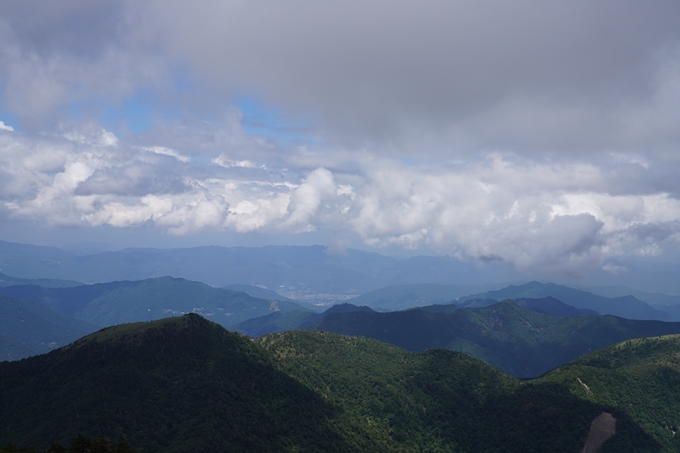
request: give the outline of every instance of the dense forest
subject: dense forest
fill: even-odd
[[[677,336],[629,343],[598,351],[535,380],[518,380],[464,353],[439,349],[414,353],[370,339],[319,332],[294,331],[269,335],[253,341],[193,314],[159,321],[126,324],[101,330],[66,347],[17,362],[0,363],[0,445],[31,445],[44,451],[57,442],[64,445],[80,434],[89,438],[121,439],[143,452],[217,451],[458,452],[511,452],[580,451],[596,416],[609,413],[616,419],[616,434],[604,443],[600,452],[669,452],[679,450],[671,432],[677,430],[680,380],[675,355],[679,345]]]
[[[86,436],[79,434],[69,441],[68,448],[57,442],[52,443],[48,448],[39,450],[34,447],[29,445],[18,447],[11,443],[4,446],[0,446],[0,453],[140,453],[137,451],[133,450],[129,444],[122,438],[115,442],[106,438],[96,437],[91,439]]]

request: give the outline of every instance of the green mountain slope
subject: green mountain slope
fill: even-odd
[[[466,352],[485,361],[503,371],[518,377],[535,377],[572,360],[589,351],[630,338],[680,333],[680,323],[632,320],[609,316],[556,317],[542,314],[520,306],[508,300],[488,307],[469,309],[454,309],[450,306],[440,306],[442,310],[429,308],[387,313],[367,312],[335,313],[324,316],[310,325],[309,329],[333,332],[346,335],[363,336],[395,345],[411,351],[418,351],[430,348],[444,348]]]
[[[295,331],[264,336],[257,341],[275,354],[283,370],[323,395],[378,433],[386,432],[407,451],[505,452],[579,451],[583,445],[591,420],[606,410],[617,417],[617,434],[604,445],[600,452],[646,452],[661,451],[660,445],[630,419],[625,411],[600,405],[583,405],[584,400],[570,393],[565,386],[546,381],[518,381],[465,354],[439,349],[410,354],[403,350],[365,338],[339,336],[324,332]]]
[[[262,337],[257,342],[231,332],[192,313],[182,317],[110,327],[59,350],[18,362],[0,363],[0,445],[10,442],[44,447],[55,441],[63,443],[80,432],[87,436],[122,437],[145,452],[281,451],[286,452],[514,452],[577,451],[583,446],[592,421],[605,411],[617,419],[617,432],[604,446],[601,452],[660,452],[660,444],[645,432],[622,410],[583,399],[558,382],[523,382],[506,375],[476,359],[458,352],[437,349],[414,354],[370,339],[345,337],[323,332],[289,332]]]
[[[493,299],[498,300],[524,298],[542,298],[550,296],[555,298],[564,303],[580,309],[590,309],[602,314],[608,314],[630,319],[671,321],[675,320],[670,314],[652,307],[632,296],[628,296],[612,298],[605,297],[583,291],[552,283],[543,284],[536,281],[517,286],[512,285],[500,290],[490,291],[459,299],[461,303],[470,299]]]
[[[224,326],[228,326],[250,318],[260,316],[281,310],[305,310],[305,308],[293,302],[285,301],[268,301],[252,297],[244,293],[224,289],[214,288],[202,283],[168,277],[162,277],[138,281],[125,281],[86,285],[70,288],[47,288],[33,285],[1,287],[0,293],[15,297],[42,302],[60,313],[78,318],[100,326],[107,326],[127,322],[147,321],[184,313],[195,312],[207,317]]]
[[[64,316],[38,302],[16,299],[0,295],[0,348],[0,360],[16,360],[33,355],[45,353],[70,343],[96,330],[96,326],[82,321]]]
[[[630,414],[633,420],[654,437],[656,441],[667,447],[665,451],[680,451],[680,437],[676,434],[680,428],[680,335],[633,339],[592,352],[567,365],[553,371],[541,379],[542,382],[553,382],[568,387],[572,393],[586,400],[621,408]]]

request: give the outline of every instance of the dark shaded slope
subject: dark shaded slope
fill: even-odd
[[[246,320],[228,327],[235,332],[255,338],[272,333],[298,329],[313,322],[322,315],[305,311],[294,310],[286,312],[276,312],[266,315]]]
[[[246,320],[234,325],[230,326],[229,329],[254,338],[268,334],[278,332],[305,328],[323,316],[334,313],[345,313],[355,311],[373,312],[373,310],[367,307],[358,307],[351,304],[346,303],[333,306],[321,314],[301,311],[296,310],[283,312],[280,311],[259,317]]]
[[[96,326],[82,321],[64,316],[37,302],[17,299],[0,295],[0,335],[6,339],[0,341],[0,360],[16,360],[33,355],[45,353],[70,343],[96,330]]]
[[[338,411],[313,392],[275,369],[269,354],[245,337],[227,331],[195,314],[147,323],[129,324],[103,330],[60,350],[19,362],[0,364],[0,444],[8,442],[46,446],[53,441],[63,442],[79,433],[116,438],[122,435],[131,443],[147,451],[181,452],[250,451],[355,451],[359,445],[349,445],[328,421],[339,416]]]

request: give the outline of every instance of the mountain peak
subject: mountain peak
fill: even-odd
[[[193,330],[217,325],[194,313],[190,313],[177,317],[169,317],[152,321],[127,323],[105,328],[87,336],[73,344],[76,345],[89,342],[101,342],[141,335],[151,329],[173,328],[177,330]]]
[[[323,314],[340,313],[360,311],[365,312],[374,312],[374,310],[367,306],[359,306],[349,303],[340,303],[342,304],[337,304],[324,311]]]

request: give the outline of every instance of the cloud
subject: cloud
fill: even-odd
[[[415,165],[389,158],[356,159],[354,153],[337,154],[334,167],[267,168],[219,165],[214,159],[198,161],[177,158],[186,154],[181,150],[159,153],[115,139],[111,133],[89,124],[75,129],[60,127],[55,135],[7,134],[0,136],[0,167],[3,174],[0,195],[5,218],[29,219],[53,226],[107,226],[127,228],[145,225],[173,235],[187,235],[202,231],[260,232],[269,234],[309,232],[320,229],[330,231],[333,238],[358,237],[368,247],[396,246],[449,253],[467,259],[504,261],[522,269],[578,275],[602,265],[609,257],[628,255],[655,256],[680,239],[680,199],[658,189],[666,178],[664,162],[649,158],[644,166],[614,157],[598,163],[558,159],[533,159],[506,153],[490,153],[463,163],[441,161],[437,164]],[[289,163],[306,160],[307,149],[289,150]],[[632,165],[636,167],[637,180],[621,179],[620,172]]]
[[[330,142],[352,147],[371,146],[371,152],[386,155],[418,155],[425,143],[429,155],[463,154],[483,149],[511,149],[537,153],[554,152],[587,153],[617,150],[655,152],[670,151],[679,138],[676,125],[680,116],[680,6],[674,2],[656,2],[651,5],[633,0],[578,1],[554,3],[531,0],[508,3],[502,0],[431,2],[419,5],[407,0],[382,0],[321,3],[305,0],[248,2],[208,0],[196,5],[174,0],[136,2],[67,0],[59,8],[34,0],[4,4],[0,9],[0,38],[3,42],[0,67],[4,88],[3,105],[27,123],[36,122],[74,103],[94,98],[116,104],[142,90],[164,107],[188,109],[212,115],[235,97],[250,94],[292,115],[311,116],[315,134]],[[176,89],[185,78],[191,82],[192,89]],[[177,81],[177,68],[184,68],[182,80]]]
[[[257,166],[254,162],[247,160],[235,160],[229,159],[224,153],[216,158],[212,159],[212,162],[223,167],[228,168],[238,167],[243,168],[253,168]]]
[[[153,146],[149,147],[141,147],[145,150],[153,153],[171,156],[182,162],[188,162],[191,160],[190,157],[185,156],[181,154],[174,150],[165,147],[159,146]]]
[[[50,226],[135,228],[142,225],[178,236],[204,231],[275,234],[326,231],[340,251],[350,237],[376,248],[392,246],[449,253],[466,259],[501,260],[527,270],[537,269],[578,275],[618,255],[658,256],[680,239],[680,154],[680,3],[625,0],[543,2],[538,0],[416,3],[405,0],[383,0],[338,2],[209,0],[191,5],[176,0],[120,1],[66,0],[57,5],[29,0],[0,4],[0,106],[22,133],[0,123],[0,213],[4,220],[26,219]],[[305,124],[305,138],[262,137],[243,126],[248,121],[235,105],[243,96],[273,107],[281,124]],[[134,133],[124,122],[106,126],[106,112],[146,102],[151,117],[145,130]]]
[[[455,143],[458,148],[503,147],[561,150],[607,145],[634,148],[643,140],[666,141],[677,136],[669,116],[677,117],[677,71],[680,6],[668,1],[650,6],[634,1],[548,3],[528,0],[513,3],[491,0],[473,3],[459,1],[418,4],[407,1],[387,1],[320,3],[304,0],[280,2],[204,2],[199,6],[173,2],[148,3],[144,15],[163,39],[163,48],[175,58],[188,62],[218,89],[254,92],[294,112],[319,112],[322,133],[335,141],[359,146],[379,143],[400,152],[414,152],[402,143],[429,133],[440,147]]]

